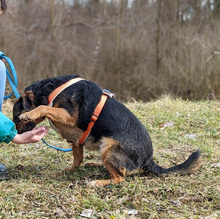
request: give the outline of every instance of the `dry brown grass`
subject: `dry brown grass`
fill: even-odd
[[[168,167],[184,161],[190,153],[198,149],[202,150],[203,167],[193,175],[183,176],[157,177],[150,174],[140,174],[127,177],[125,182],[119,185],[112,185],[99,189],[87,186],[87,182],[92,180],[109,178],[108,172],[101,167],[97,168],[81,166],[77,172],[64,174],[61,170],[72,163],[72,157],[71,153],[58,152],[45,146],[42,142],[28,145],[1,144],[0,151],[0,161],[6,165],[10,174],[10,180],[0,182],[0,218],[82,218],[81,213],[86,209],[92,209],[94,218],[164,218],[201,218],[205,219],[212,218],[219,218],[220,208],[219,189],[219,163],[220,131],[219,127],[220,121],[220,103],[215,101],[206,101],[192,102],[172,99],[167,96],[154,102],[144,103],[137,102],[125,104],[139,118],[149,131],[154,147],[154,160],[161,165]],[[48,142],[57,146],[69,146],[55,133],[51,130],[46,138]],[[99,153],[85,152],[85,160],[99,159]],[[137,214],[129,216],[128,210],[137,209]],[[3,109],[7,115],[12,116],[8,107]],[[193,135],[187,137],[188,133]],[[167,128],[165,124],[169,124]]]

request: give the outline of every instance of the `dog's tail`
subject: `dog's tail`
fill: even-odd
[[[151,161],[146,167],[145,169],[154,174],[157,175],[167,174],[172,173],[174,172],[179,173],[182,175],[184,175],[192,173],[198,170],[202,165],[201,159],[200,154],[201,156],[201,151],[199,150],[190,155],[188,159],[184,162],[178,165],[167,169],[162,167],[158,165],[152,160]]]

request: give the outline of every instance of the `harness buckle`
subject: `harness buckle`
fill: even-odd
[[[95,123],[98,117],[97,115],[93,114],[91,118],[91,121]]]
[[[109,90],[105,89],[103,89],[103,94],[111,98],[114,98],[115,96],[115,94],[111,93]]]

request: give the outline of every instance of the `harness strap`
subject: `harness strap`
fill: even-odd
[[[53,106],[53,101],[59,94],[60,93],[65,89],[71,85],[85,79],[81,78],[74,78],[72,79],[67,82],[63,84],[57,88],[49,95],[48,100],[48,104],[49,106]]]
[[[91,118],[91,120],[85,132],[84,132],[79,140],[79,144],[83,144],[89,135],[92,129],[100,114],[106,102],[108,97],[113,97],[113,93],[112,95],[108,90],[103,90],[103,93],[99,102],[95,109]],[[49,95],[48,100],[48,106],[53,106],[53,100],[65,89],[69,86],[80,81],[85,79],[79,78],[75,78],[63,84],[57,88]],[[49,120],[50,124],[53,129],[59,133],[59,130],[56,128],[51,120]]]
[[[109,93],[105,91],[103,91],[103,93],[99,102],[95,109],[91,118],[91,120],[88,126],[86,131],[84,132],[79,140],[79,143],[82,144],[83,144],[89,135],[92,129],[100,114],[105,104],[108,97],[109,97]]]
[[[65,89],[71,85],[72,85],[82,80],[85,80],[82,78],[74,78],[70,80],[56,88],[49,96],[48,99],[48,106],[52,107],[53,106],[53,102],[56,97]],[[50,119],[48,119],[50,125],[53,130],[59,133],[60,133],[59,129],[57,128],[56,127]]]

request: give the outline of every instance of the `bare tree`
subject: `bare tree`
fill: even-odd
[[[132,97],[146,101],[166,93],[190,99],[207,99],[220,98],[219,61],[220,47],[220,38],[219,1],[215,0],[202,1],[176,0],[153,0],[122,0],[118,1],[94,0],[81,1],[77,0],[68,1],[60,0],[16,0],[10,2],[9,9],[12,13],[0,17],[0,49],[13,59],[18,73],[19,85],[20,90],[34,81],[55,76],[71,74],[79,74],[84,77],[95,82],[117,94],[117,98],[127,100]]]

